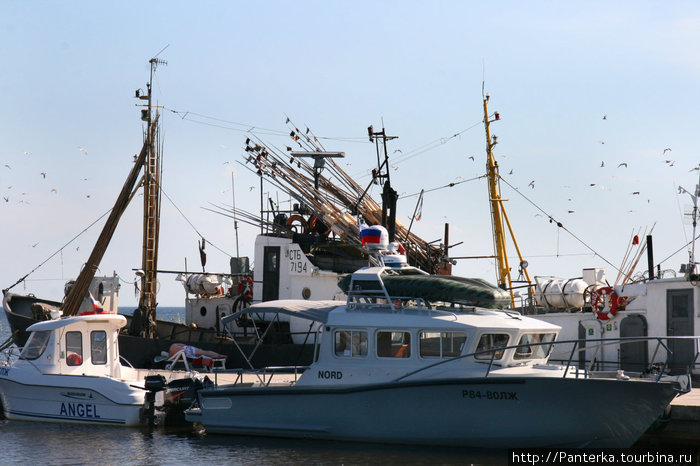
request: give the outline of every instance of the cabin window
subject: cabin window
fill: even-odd
[[[515,350],[514,359],[518,360],[529,359],[539,359],[546,358],[550,353],[552,346],[551,344],[546,344],[542,345],[541,343],[549,343],[553,341],[555,337],[555,334],[549,333],[539,333],[537,334],[528,334],[522,335],[518,344],[519,345],[528,345],[526,346],[518,346]]]
[[[335,332],[334,342],[335,342],[335,356],[352,357],[363,357],[367,355],[367,347],[368,337],[366,331],[350,330],[341,330]]]
[[[107,363],[107,346],[106,331],[91,331],[91,359],[93,364],[98,365]]]
[[[466,341],[467,335],[463,332],[420,332],[419,337],[420,356],[428,358],[435,357],[455,357],[460,355]]]
[[[51,333],[50,331],[33,331],[21,352],[20,357],[21,359],[34,360],[40,357],[45,350],[49,341]]]
[[[498,360],[502,359],[504,353],[503,349],[492,351],[488,351],[507,346],[509,339],[509,335],[505,334],[483,334],[479,341],[476,352],[478,353],[483,351],[487,351],[480,354],[475,354],[474,358],[478,360],[491,360],[492,356],[494,360]]]
[[[78,331],[70,331],[66,333],[65,341],[66,345],[66,360],[68,366],[77,366],[82,365],[83,352],[82,343],[82,334]]]
[[[381,331],[377,333],[377,356],[382,357],[405,358],[410,358],[410,332],[391,332]]]

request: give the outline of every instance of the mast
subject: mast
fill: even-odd
[[[527,269],[527,262],[523,259],[503,204],[507,199],[501,197],[499,181],[500,177],[498,164],[493,154],[493,149],[497,143],[497,136],[490,136],[490,122],[500,120],[499,112],[494,112],[493,119],[490,119],[488,109],[489,93],[483,97],[484,120],[486,137],[487,165],[486,165],[491,216],[494,239],[494,254],[496,258],[496,265],[498,281],[498,286],[509,291],[511,298],[511,304],[515,308],[515,302],[513,290],[513,281],[511,277],[507,254],[505,230],[507,227],[520,261],[519,272],[525,276],[525,281],[532,297],[532,284]]]
[[[161,195],[160,187],[161,179],[161,163],[158,128],[153,118],[152,89],[153,74],[158,65],[168,63],[153,57],[150,61],[150,78],[147,84],[148,92],[146,96],[136,96],[143,100],[147,100],[147,109],[143,110],[141,118],[147,123],[146,139],[147,154],[143,165],[144,171],[143,185],[144,189],[143,222],[143,237],[141,285],[139,301],[139,308],[143,322],[142,336],[153,339],[156,335],[156,314],[157,272]]]

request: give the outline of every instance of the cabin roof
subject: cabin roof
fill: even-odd
[[[90,325],[101,324],[108,324],[109,327],[120,328],[125,326],[127,322],[126,318],[124,316],[117,314],[101,314],[97,315],[92,315],[72,316],[54,320],[42,321],[34,324],[27,328],[28,331],[51,331],[59,328],[71,326],[83,323]]]

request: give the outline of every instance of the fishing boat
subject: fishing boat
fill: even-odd
[[[126,325],[125,316],[102,311],[60,319],[60,311],[54,311],[52,319],[36,323],[29,327],[30,337],[18,356],[11,348],[0,366],[0,397],[1,411],[5,419],[17,420],[124,426],[146,425],[164,422],[168,419],[178,419],[197,388],[206,383],[205,379],[196,372],[135,369],[120,362],[118,332]]]
[[[429,307],[419,299],[391,296],[384,285],[385,267],[365,268],[353,273],[346,303],[287,300],[256,304],[231,316],[235,318],[246,313],[283,313],[321,323],[315,335],[315,361],[293,382],[268,379],[252,384],[222,384],[197,391],[197,403],[184,413],[187,420],[201,424],[207,432],[393,443],[488,447],[627,447],[634,443],[661,414],[673,398],[689,389],[689,378],[619,371],[600,373],[572,364],[573,354],[580,349],[576,341],[556,342],[561,327],[512,312],[470,307]],[[548,364],[549,355],[561,344],[572,355],[566,365]]]

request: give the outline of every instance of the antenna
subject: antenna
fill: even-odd
[[[686,272],[687,275],[696,275],[695,248],[695,242],[697,225],[698,215],[698,199],[700,196],[700,170],[699,169],[698,181],[694,193],[692,193],[681,186],[679,186],[679,194],[685,193],[689,195],[693,202],[693,206],[691,215],[693,228],[692,241],[692,245],[689,254],[689,263]],[[700,167],[698,164],[698,170]]]

